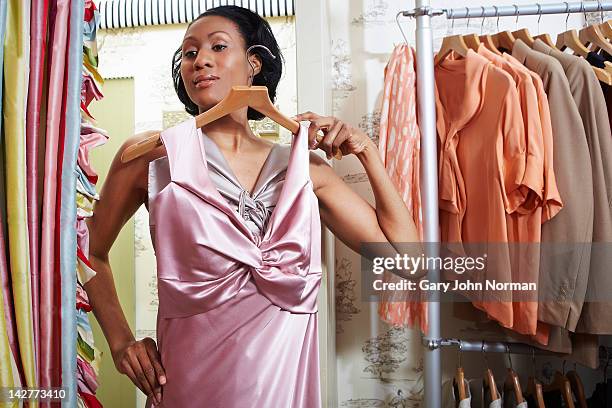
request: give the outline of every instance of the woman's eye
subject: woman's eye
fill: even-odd
[[[214,46],[213,45],[213,50],[221,50],[227,48],[227,46],[222,44],[218,44]]]
[[[195,53],[196,55],[196,51],[190,50],[192,51],[186,51],[184,52],[184,56],[189,58],[190,57],[194,55]]]

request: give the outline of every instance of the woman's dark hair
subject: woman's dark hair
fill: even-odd
[[[271,102],[275,100],[277,86],[282,74],[283,58],[277,42],[267,21],[249,9],[236,6],[228,5],[210,9],[203,13],[190,23],[189,26],[201,18],[207,16],[220,16],[232,21],[237,27],[245,42],[245,52],[251,45],[264,45],[276,56],[275,60],[263,49],[259,47],[253,49],[250,53],[256,53],[261,59],[262,63],[260,72],[253,79],[252,85],[262,85],[267,87]],[[199,107],[188,97],[180,70],[182,55],[182,47],[179,47],[173,56],[172,65],[172,74],[174,86],[179,99],[185,106],[186,111],[194,117],[199,113]],[[260,120],[265,116],[249,107],[247,115],[249,120]]]

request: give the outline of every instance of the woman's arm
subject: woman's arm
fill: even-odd
[[[100,194],[100,199],[94,204],[94,215],[86,220],[89,233],[89,259],[96,275],[84,284],[95,316],[101,327],[108,343],[117,369],[128,376],[143,392],[158,401],[161,397],[161,384],[165,384],[165,376],[155,343],[151,338],[136,342],[119,302],[109,261],[109,253],[112,246],[122,228],[144,202],[147,196],[146,177],[150,155],[122,164],[120,157],[126,147],[135,143],[154,132],[149,132],[136,136],[126,141],[115,156]]]
[[[298,116],[297,120],[310,120],[309,139],[311,148],[315,146],[314,142],[317,131],[322,130],[325,136],[318,146],[330,157],[339,149],[344,155],[355,154],[359,159],[365,170],[371,185],[375,200],[375,208],[362,198],[345,183],[322,158],[311,152],[311,177],[320,206],[321,218],[334,234],[354,251],[359,252],[361,243],[373,242],[390,243],[404,243],[419,242],[418,233],[411,215],[389,177],[379,156],[376,146],[365,133],[346,124],[333,117],[323,117],[309,112]],[[390,255],[391,246],[384,251]]]

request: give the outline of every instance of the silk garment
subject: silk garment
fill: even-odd
[[[5,138],[7,216],[8,229],[7,244],[9,253],[12,290],[19,349],[24,376],[28,387],[37,387],[36,375],[32,310],[30,263],[26,202],[27,202],[26,175],[25,111],[28,91],[29,59],[30,1],[10,0],[7,4],[7,23],[4,47],[4,82],[6,86],[3,95],[3,126]],[[37,407],[37,402],[33,401],[30,406]]]
[[[318,202],[309,177],[308,122],[301,122],[298,134],[293,137],[283,184],[277,194],[271,193],[269,202],[276,200],[273,210],[257,201],[260,186],[252,197],[239,196],[240,209],[250,207],[250,223],[228,202],[227,185],[217,182],[222,172],[214,169],[214,161],[207,161],[207,154],[220,153],[191,119],[161,133],[166,150],[171,182],[149,202],[151,231],[157,262],[159,304],[157,330],[158,347],[167,377],[161,407],[242,407],[246,406],[308,408],[321,406],[318,346],[317,297],[321,279],[320,226]],[[271,151],[265,166],[275,165]]]
[[[65,407],[76,407],[77,393],[77,385],[75,373],[77,369],[77,351],[75,338],[77,331],[75,303],[77,287],[76,282],[77,225],[75,191],[79,172],[77,168],[77,156],[79,151],[80,137],[80,100],[82,80],[81,72],[83,57],[83,35],[82,22],[84,18],[85,5],[83,0],[71,1],[68,59],[67,71],[68,75],[66,94],[67,101],[65,121],[65,135],[61,160],[61,179],[57,179],[61,187],[60,224],[60,246],[61,308],[61,385],[67,389],[67,397],[61,404]]]

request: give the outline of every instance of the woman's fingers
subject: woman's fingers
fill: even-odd
[[[146,379],[146,381],[156,402],[160,404],[161,390],[160,386],[157,380],[155,370],[145,347],[142,347],[138,354],[138,359],[143,373]]]
[[[155,399],[153,388],[150,384],[144,371],[140,363],[139,357],[137,352],[131,350],[128,352],[129,362],[134,373],[137,381],[140,385],[139,388],[148,396]]]
[[[164,385],[166,382],[166,376],[165,371],[161,363],[161,357],[157,348],[156,344],[154,340],[150,338],[146,338],[142,340],[150,360],[155,370],[159,384]]]
[[[138,388],[144,393],[148,395],[151,395],[149,394],[148,394],[145,387],[141,382],[138,377],[135,370],[132,367],[132,363],[128,360],[130,359],[126,359],[122,361],[121,366],[124,374],[126,374],[137,388]]]
[[[334,140],[342,128],[343,124],[341,121],[336,121],[331,128],[325,135],[319,144],[322,150],[326,152],[328,160],[332,157],[334,153],[332,147]]]

